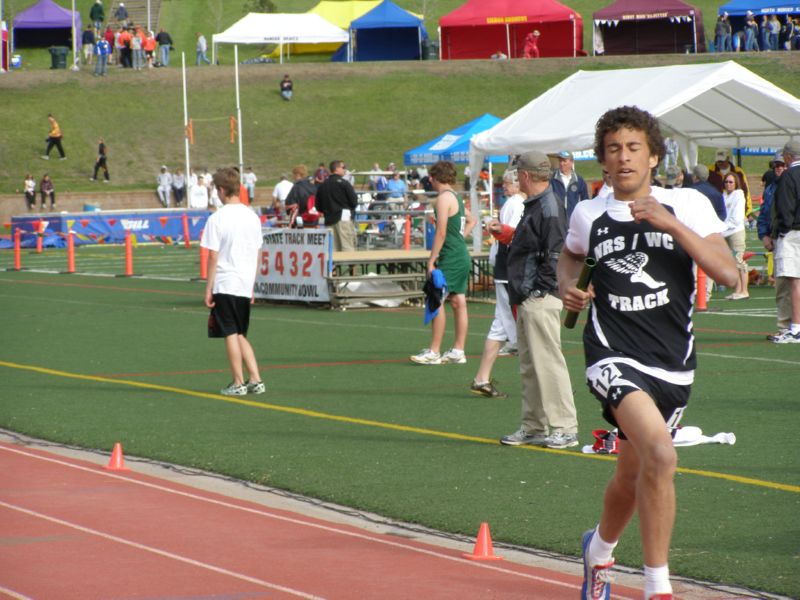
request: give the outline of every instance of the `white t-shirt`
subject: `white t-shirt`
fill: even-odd
[[[516,229],[524,211],[524,207],[525,195],[518,193],[507,198],[500,210],[498,219],[501,224],[509,226]],[[495,240],[490,248],[489,261],[491,265],[495,264],[498,247],[499,242]]]
[[[253,185],[253,187],[258,180],[258,179],[255,173],[253,172],[246,172],[243,177],[243,181],[245,185]]]
[[[277,199],[282,203],[284,203],[287,197],[293,186],[293,183],[285,179],[283,179],[274,187],[273,192],[273,198]]]
[[[252,296],[258,262],[259,253],[262,243],[261,223],[259,217],[248,207],[242,204],[231,204],[223,206],[208,218],[201,242],[202,247],[218,252],[218,260],[212,293],[221,293],[248,298]]]
[[[724,229],[724,223],[720,221],[707,197],[692,188],[680,188],[668,189],[657,187],[651,187],[650,194],[661,203],[672,207],[676,218],[702,238],[715,233],[721,233]],[[606,211],[612,219],[621,222],[628,222],[634,220],[627,202],[615,200],[613,193],[605,198],[598,197],[578,203],[571,217],[564,247],[574,254],[580,256],[589,256],[589,242],[591,225],[599,215]]]
[[[723,237],[728,237],[733,234],[744,230],[745,223],[746,200],[743,190],[737,189],[730,193],[723,193],[724,202],[727,212],[727,217],[725,221],[726,228],[722,233]]]

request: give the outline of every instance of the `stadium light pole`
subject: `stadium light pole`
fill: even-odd
[[[238,43],[234,48],[235,76],[236,109],[237,114],[238,142],[239,165],[240,183],[243,183],[244,170],[243,163],[243,150],[242,133],[241,110],[239,84],[239,71],[238,48]]]
[[[150,0],[147,0],[147,29],[148,31],[152,31],[151,22],[151,5]]]
[[[181,51],[182,65],[183,99],[184,121],[184,137],[185,159],[185,177],[187,192],[187,206],[191,206],[192,196],[192,180],[190,168],[190,148],[188,110],[186,75],[186,69],[185,52]]]

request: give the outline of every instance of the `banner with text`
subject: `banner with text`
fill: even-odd
[[[289,300],[309,302],[330,302],[327,278],[332,268],[332,231],[325,229],[263,229],[263,242],[254,293],[256,298],[272,300]]]

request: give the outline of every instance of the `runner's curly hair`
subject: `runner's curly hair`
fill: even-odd
[[[665,154],[664,141],[659,124],[655,116],[646,111],[634,106],[622,106],[608,111],[600,117],[596,125],[594,149],[598,162],[603,163],[605,159],[604,148],[605,137],[608,133],[617,131],[623,128],[642,131],[645,133],[651,155],[657,156],[660,163]]]

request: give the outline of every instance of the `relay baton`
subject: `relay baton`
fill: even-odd
[[[590,257],[585,257],[582,268],[577,282],[576,287],[582,291],[586,291],[591,278],[592,272],[596,264],[596,260]],[[579,313],[574,311],[567,311],[566,317],[564,321],[564,326],[569,329],[573,329],[575,327]]]

